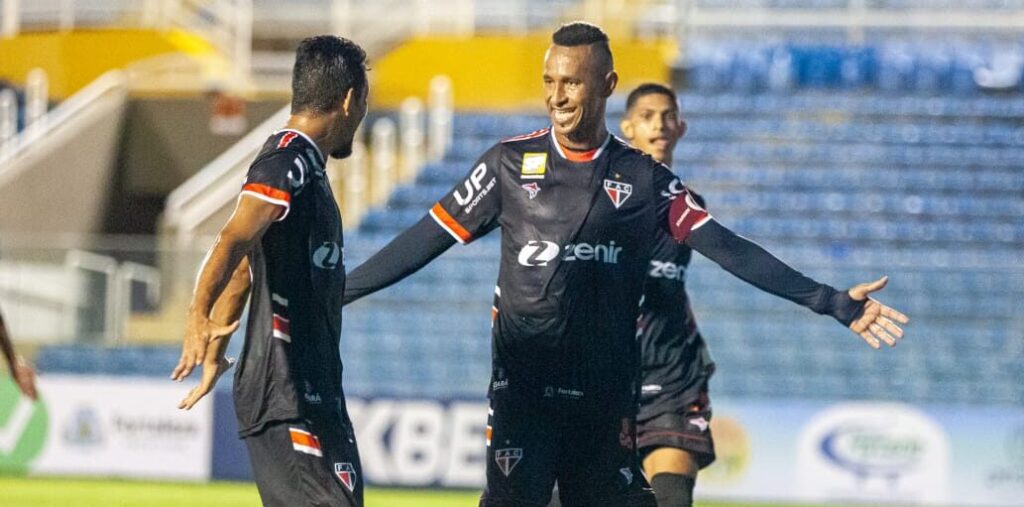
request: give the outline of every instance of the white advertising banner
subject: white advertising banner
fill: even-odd
[[[403,400],[381,399],[366,400],[349,398],[346,403],[355,428],[364,473],[368,482],[375,484],[425,487],[432,486],[470,488],[482,488],[485,481],[485,434],[488,405],[486,401],[465,401],[441,402],[429,400]]]
[[[848,502],[853,503],[962,506],[1024,506],[1024,410],[1018,407],[918,406],[885,402],[854,402],[840,403],[746,400],[714,401],[714,416],[711,426],[719,459],[701,474],[697,489],[698,498],[749,499],[788,502]]]
[[[956,506],[1022,506],[1024,497],[1024,408],[917,406],[887,402],[845,402],[715,399],[711,426],[719,458],[698,479],[697,498],[778,502],[898,504]],[[348,404],[356,432],[367,482],[379,485],[479,488],[484,486],[486,402],[349,398]]]
[[[11,408],[10,417],[0,418],[0,468],[36,474],[85,475],[184,480],[209,480],[212,437],[212,403],[201,403],[188,412],[175,408],[190,386],[163,380],[131,377],[71,376],[47,375],[39,378],[40,401],[34,403],[18,395],[11,384],[0,386],[0,413]]]

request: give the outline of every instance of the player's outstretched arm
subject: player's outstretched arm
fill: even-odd
[[[831,315],[861,337],[873,348],[879,348],[881,341],[892,347],[904,335],[899,325],[909,321],[905,315],[870,298],[870,294],[882,289],[888,281],[885,277],[875,282],[858,285],[847,291],[840,291],[807,277],[775,257],[754,242],[737,235],[714,220],[710,220],[698,228],[691,231],[685,241],[687,245],[717,263],[732,274],[765,291],[804,306],[817,313]]]
[[[218,324],[211,320],[210,315],[214,303],[219,298],[242,260],[260,240],[269,226],[285,212],[283,207],[243,194],[239,199],[234,212],[219,234],[202,267],[188,312],[181,359],[171,375],[172,380],[181,381],[189,375],[195,367],[201,365],[206,356],[208,345],[215,338],[229,335],[239,327],[237,320],[227,325]]]
[[[344,305],[391,285],[414,273],[454,245],[456,241],[435,222],[428,214],[417,223],[400,234],[387,245],[347,275],[344,297]]]
[[[35,384],[35,372],[30,363],[14,351],[13,343],[7,331],[2,315],[0,313],[0,345],[7,363],[9,371],[20,391],[27,397],[33,400],[37,399],[37,392]]]

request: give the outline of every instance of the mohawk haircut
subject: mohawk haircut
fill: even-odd
[[[605,72],[613,70],[614,65],[609,43],[609,37],[601,28],[593,24],[581,21],[576,21],[561,25],[552,35],[552,43],[560,46],[571,47],[593,45],[596,52],[607,65]]]
[[[367,72],[366,53],[359,45],[350,40],[336,36],[322,35],[304,39],[299,44],[293,69],[291,113],[308,112],[316,114],[323,114],[335,107],[343,100],[350,89],[361,91],[367,86]]]
[[[670,99],[678,112],[680,108],[678,98],[675,92],[667,86],[659,83],[645,83],[640,85],[630,92],[627,98],[625,109],[627,113],[631,112],[637,101],[641,98],[648,95],[657,94],[664,95]]]

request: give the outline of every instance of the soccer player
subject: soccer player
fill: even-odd
[[[30,363],[22,356],[15,351],[12,341],[8,333],[2,314],[0,314],[0,345],[7,363],[9,373],[21,392],[27,397],[33,400],[37,400],[37,392],[35,384],[35,373]]]
[[[365,52],[355,43],[336,36],[317,36],[300,42],[293,71],[291,115],[285,128],[271,135],[250,167],[233,215],[221,230],[201,270],[189,312],[181,359],[171,376],[180,382],[199,364],[204,368],[201,382],[178,406],[187,410],[211,390],[219,375],[231,365],[224,355],[230,333],[234,331],[251,284],[250,308],[245,340],[235,377],[234,398],[241,436],[246,443],[264,506],[363,506],[363,487],[359,456],[342,389],[342,365],[339,354],[342,300],[345,283],[341,218],[325,172],[326,155],[340,159],[350,155],[355,131],[365,115],[368,88]]]
[[[608,133],[604,120],[606,102],[618,82],[606,34],[594,25],[578,22],[560,26],[545,57],[543,79],[551,127],[498,142],[473,165],[467,177],[430,209],[428,214],[350,274],[345,296],[346,303],[379,290],[411,274],[456,243],[468,243],[500,226],[502,230],[501,260],[493,307],[491,403],[487,431],[487,483],[480,506],[547,506],[556,479],[564,506],[656,506],[655,499],[640,471],[635,430],[640,354],[636,333],[638,307],[658,232],[666,232],[750,282],[838,319],[878,348],[881,340],[894,345],[897,326],[882,315],[899,320],[901,314],[865,296],[867,291],[847,293],[810,280],[714,221],[667,168]],[[885,280],[870,286],[876,291]]]
[[[698,471],[712,463],[716,457],[709,422],[712,416],[708,393],[708,381],[715,368],[696,323],[685,287],[686,274],[692,255],[691,247],[678,244],[667,234],[660,234],[655,246],[642,301],[638,326],[642,355],[642,373],[640,407],[638,414],[638,445],[644,470],[651,482],[660,507],[687,507],[692,505],[692,495]],[[675,93],[664,85],[649,83],[635,88],[627,98],[625,115],[620,124],[624,137],[635,147],[670,167],[675,144],[686,134],[687,125],[681,114]],[[691,192],[696,202],[704,208],[703,198]]]

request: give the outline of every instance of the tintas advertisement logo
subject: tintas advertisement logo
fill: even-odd
[[[48,415],[42,402],[34,402],[22,396],[13,381],[4,377],[0,382],[0,473],[25,473],[29,465],[41,453],[46,440],[48,428]]]

